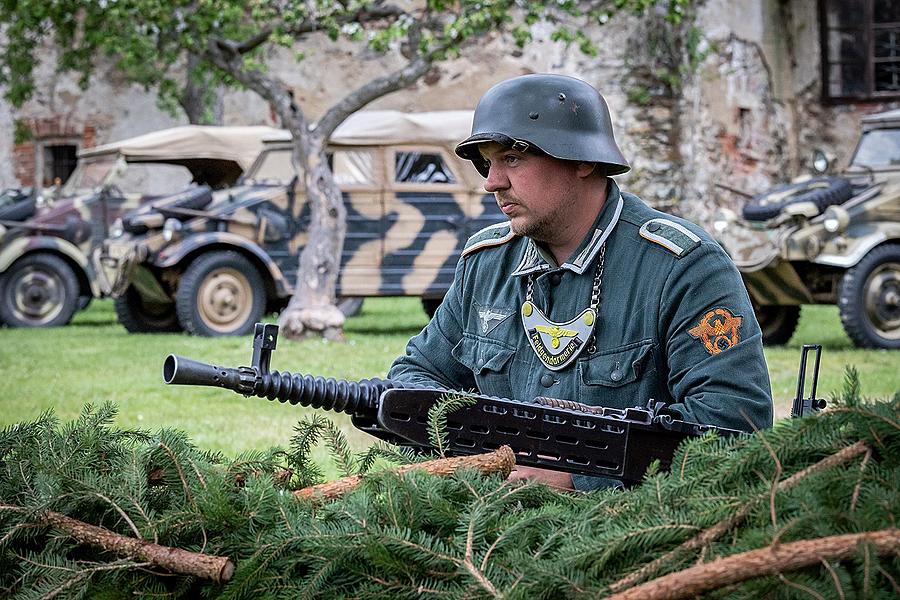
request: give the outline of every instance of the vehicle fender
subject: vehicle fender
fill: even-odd
[[[0,274],[4,273],[17,260],[27,254],[39,251],[45,251],[61,255],[73,263],[81,272],[76,271],[82,293],[89,293],[95,297],[101,296],[101,291],[93,269],[84,253],[75,245],[65,239],[53,236],[28,236],[15,239],[0,249]]]
[[[816,257],[812,262],[819,264],[843,268],[849,268],[854,266],[874,248],[879,245],[888,241],[900,241],[900,223],[879,224],[878,229],[857,237],[844,237],[849,246],[838,254],[833,243],[829,243],[821,254]]]
[[[292,282],[287,281],[281,270],[266,252],[256,244],[243,237],[227,232],[205,232],[191,235],[184,239],[167,246],[158,252],[150,261],[156,266],[162,268],[173,267],[190,255],[205,247],[214,247],[218,249],[235,249],[251,255],[266,270],[274,285],[276,294],[280,297],[290,296],[293,292]]]
[[[67,257],[84,270],[88,269],[88,259],[78,247],[63,238],[48,236],[29,236],[14,239],[0,251],[0,272],[4,272],[19,258],[27,253],[43,250],[50,251],[61,254]]]

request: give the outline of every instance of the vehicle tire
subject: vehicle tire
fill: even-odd
[[[795,332],[799,320],[800,310],[800,305],[754,305],[754,310],[762,332],[762,340],[764,345],[783,345],[787,343]]]
[[[350,317],[358,315],[363,307],[364,298],[360,297],[338,297],[336,301],[337,306],[345,317]]]
[[[182,327],[178,321],[174,303],[159,304],[146,302],[134,286],[129,286],[122,295],[114,300],[114,306],[118,321],[129,333],[169,333],[182,331]]]
[[[56,256],[44,253],[25,255],[15,262],[11,266],[0,278],[0,320],[12,327],[50,327],[61,326],[69,323],[78,307],[79,297],[79,287],[76,275],[68,263]]]
[[[845,332],[858,347],[900,349],[900,244],[886,244],[873,249],[855,266],[847,269],[840,282],[838,293],[838,304],[840,316]]]
[[[442,298],[422,298],[421,300],[423,308],[429,318],[433,318],[436,311],[442,301]]]
[[[262,317],[267,303],[263,279],[255,267],[244,256],[232,251],[217,251],[202,255],[191,263],[181,278],[176,296],[176,309],[180,324],[191,334],[212,337],[248,334]]]
[[[779,186],[753,197],[743,208],[743,217],[749,221],[763,221],[776,217],[787,205],[803,202],[813,202],[822,211],[830,205],[839,204],[851,198],[853,194],[851,183],[848,179],[841,177],[816,177],[806,181]]]

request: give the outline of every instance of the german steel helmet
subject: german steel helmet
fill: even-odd
[[[626,173],[630,167],[615,142],[608,106],[599,92],[586,82],[572,77],[550,74],[532,74],[517,77],[498,83],[485,93],[476,106],[471,136],[459,144],[455,150],[460,157],[472,161],[479,172],[487,178],[488,166],[479,153],[478,146],[486,142],[496,142],[520,151],[537,149],[548,155],[560,159],[606,164],[608,176]]]

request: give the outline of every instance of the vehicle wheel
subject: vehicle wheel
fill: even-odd
[[[806,181],[779,186],[752,198],[743,208],[743,215],[746,220],[753,221],[765,221],[778,215],[785,206],[801,202],[813,202],[821,211],[831,205],[840,204],[853,196],[851,183],[848,179],[841,177],[816,177]]]
[[[338,297],[336,302],[337,306],[345,317],[351,317],[359,314],[363,305],[364,298],[360,297]]]
[[[25,256],[14,263],[0,279],[0,320],[12,327],[52,327],[68,324],[78,307],[79,289],[77,278],[71,267],[61,258],[48,254],[37,253]]]
[[[783,345],[789,341],[796,329],[799,320],[800,306],[796,305],[754,305],[754,310],[762,332],[762,340],[764,345]]]
[[[442,298],[422,298],[421,300],[423,308],[428,316],[428,317],[432,319],[438,307],[442,302]]]
[[[856,265],[848,269],[841,279],[838,296],[838,304],[841,320],[846,333],[857,346],[893,349],[900,349],[900,244],[886,244],[873,249]]]
[[[266,300],[263,280],[255,267],[245,258],[235,251],[205,253],[190,264],[181,279],[176,296],[176,309],[179,320],[185,330],[193,334],[213,337],[231,335],[243,335],[251,332],[255,323],[261,319],[266,305]]]
[[[146,302],[134,286],[129,286],[124,294],[114,300],[114,306],[118,321],[129,333],[168,333],[183,331],[178,321],[174,303],[152,303]]]

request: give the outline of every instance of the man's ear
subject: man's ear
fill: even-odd
[[[590,176],[605,177],[605,171],[604,166],[598,163],[582,162],[578,162],[576,165],[576,175],[581,178],[586,178]]]

